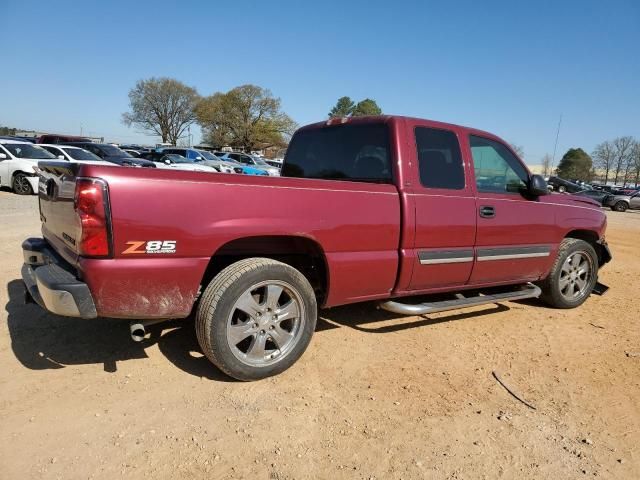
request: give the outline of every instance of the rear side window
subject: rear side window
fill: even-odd
[[[303,130],[295,134],[288,148],[281,174],[285,177],[294,177],[343,180],[382,183],[392,183],[391,160],[389,150],[389,136],[388,127],[384,124],[363,124],[357,125],[343,124],[341,125]]]
[[[421,127],[416,127],[415,133],[420,179],[422,186],[429,188],[450,189],[457,190],[464,189],[465,185],[464,171],[458,139],[452,131]]]

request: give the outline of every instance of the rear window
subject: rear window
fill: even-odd
[[[294,135],[288,149],[282,169],[282,177],[293,177],[387,183],[392,183],[391,162],[389,150],[389,136],[388,127],[383,124],[364,124],[356,125],[345,124],[341,125],[300,131]]]

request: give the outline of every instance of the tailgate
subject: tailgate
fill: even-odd
[[[52,162],[39,162],[40,176],[38,193],[43,236],[51,244],[54,249],[70,263],[75,265],[78,257],[77,243],[80,238],[81,232],[80,220],[74,208],[75,180],[81,165],[76,163],[50,161]]]

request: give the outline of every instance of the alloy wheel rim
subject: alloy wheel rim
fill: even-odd
[[[244,291],[237,299],[228,318],[226,333],[228,345],[235,357],[245,364],[254,367],[262,367],[272,365],[280,361],[288,355],[298,343],[302,333],[305,321],[304,306],[300,294],[287,282],[272,280],[256,283]]]
[[[29,191],[29,186],[28,181],[25,176],[19,175],[17,176],[16,176],[14,181],[15,189],[18,193],[25,193]]]
[[[591,257],[585,251],[577,251],[568,256],[563,263],[560,274],[559,283],[560,294],[566,299],[572,301],[579,299],[588,294],[588,290],[591,283],[593,268]]]

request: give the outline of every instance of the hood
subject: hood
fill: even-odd
[[[628,202],[630,202],[631,196],[629,195],[615,195],[611,194],[609,198],[612,200],[616,201],[620,200],[624,200]]]
[[[589,197],[569,194],[557,193],[554,192],[546,196],[548,198],[554,203],[560,203],[568,205],[587,205],[599,208],[601,207],[601,204],[595,200]]]

